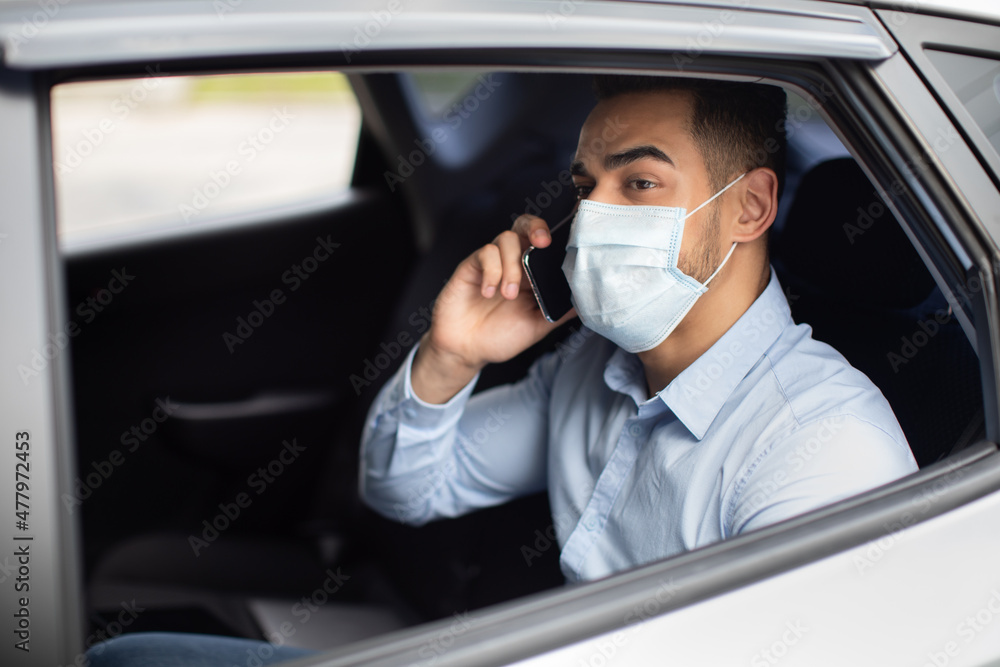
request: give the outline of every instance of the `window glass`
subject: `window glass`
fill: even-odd
[[[462,71],[431,71],[410,73],[409,78],[410,84],[420,110],[429,120],[439,120],[456,105],[460,103],[485,72],[464,70]]]
[[[960,54],[937,50],[927,49],[926,54],[983,132],[996,152],[1000,154],[1000,59]]]
[[[348,187],[356,155],[361,113],[345,76],[334,73],[280,73],[171,77],[159,67],[150,67],[143,78],[61,84],[52,90],[53,142],[58,227],[61,240],[71,236],[123,236],[156,228],[196,225],[223,216],[245,213],[273,206],[304,202]]]

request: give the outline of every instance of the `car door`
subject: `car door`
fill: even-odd
[[[921,661],[972,662],[993,649],[987,632],[974,632],[969,642],[962,614],[991,619],[996,542],[982,526],[996,523],[1000,474],[993,442],[997,438],[995,240],[988,223],[998,196],[982,164],[963,142],[935,152],[935,129],[956,129],[872,12],[854,6],[802,3],[762,8],[554,3],[509,7],[506,14],[481,4],[419,6],[399,15],[358,53],[350,52],[357,63],[389,73],[410,63],[414,49],[438,63],[497,68],[512,63],[586,73],[598,68],[712,74],[775,80],[815,100],[885,196],[904,177],[912,192],[888,198],[942,288],[949,288],[982,362],[987,440],[894,485],[792,521],[584,586],[570,587],[340,649],[300,664],[510,664],[520,660],[588,663],[661,661],[666,653],[679,660],[819,663]],[[67,75],[140,74],[152,55],[168,54],[191,72],[205,66],[198,58],[252,58],[279,68],[266,55],[312,54],[328,66],[340,40],[348,44],[371,17],[362,13],[289,13],[277,32],[268,20],[289,9],[244,2],[244,10],[210,20],[166,8],[117,7],[79,33],[87,8],[65,8],[56,29],[5,53],[5,139],[27,158],[2,181],[7,200],[16,202],[18,259],[5,265],[5,308],[23,327],[5,324],[15,369],[18,357],[57,343],[46,336],[66,329],[78,304],[99,294],[65,294],[56,242],[46,115],[48,85]],[[250,282],[245,292],[203,252],[173,239],[161,249],[117,248],[69,282],[114,294],[107,319],[129,318],[178,364],[157,324],[169,323],[173,312],[214,320],[186,343],[218,373],[229,369],[211,356],[229,331],[251,345],[269,331],[261,304],[286,269],[309,254],[316,229],[307,225],[292,248],[264,227],[247,232],[247,256],[264,264],[259,272],[228,259],[222,264]],[[38,512],[48,522],[40,542],[51,555],[76,550],[75,515],[59,501],[73,491],[74,471],[86,470],[65,465],[74,457],[69,355],[54,353],[25,391],[13,373],[5,382],[4,423],[25,421],[32,438],[40,440],[47,472],[38,490],[47,501]],[[240,383],[186,368],[168,369],[140,354],[135,362],[160,381],[153,384],[123,369],[116,372],[145,383],[153,404],[132,401],[128,420],[106,427],[113,437],[156,418],[161,384],[179,377],[188,392],[188,422],[241,420],[262,403],[232,390]],[[80,582],[70,557],[41,569],[34,609],[55,610],[57,621],[33,637],[49,637],[44,665],[76,658],[82,630],[74,600]],[[275,399],[280,382],[290,378],[261,360],[262,374],[233,375],[247,383],[271,377],[263,405],[284,418],[317,394],[298,351],[283,359],[296,366],[288,404]],[[199,307],[188,310],[183,302],[199,280],[168,262],[183,257],[238,296],[216,313],[210,296],[191,295]],[[130,295],[124,261],[145,264],[182,285]],[[82,358],[110,356],[127,365],[132,357],[117,350],[140,340],[108,326],[111,343],[81,349]],[[221,507],[197,508],[196,519],[228,518],[245,477],[210,470],[231,482]],[[904,168],[908,149],[925,151],[933,167],[909,177]],[[251,337],[235,330],[254,308],[261,314]],[[964,296],[955,292],[970,274],[979,277],[980,290]],[[447,41],[430,29],[450,9]],[[209,233],[202,240],[217,254],[232,248]],[[146,12],[160,21],[143,23],[144,36],[136,36],[136,17]],[[183,380],[188,374],[212,390],[200,394]],[[212,39],[170,40],[180,25],[186,35]],[[281,453],[259,452],[258,467]],[[260,248],[274,242],[280,262]],[[123,532],[144,519],[138,509]],[[15,289],[21,272],[35,280]],[[164,298],[170,307],[162,311],[151,296]],[[57,604],[62,585],[71,604]],[[934,614],[927,613],[923,595],[934,601]],[[179,479],[167,472],[163,486]],[[101,518],[113,521],[117,506]]]

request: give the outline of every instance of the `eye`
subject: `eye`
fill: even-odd
[[[587,185],[576,185],[575,188],[577,199],[584,199],[589,195],[593,188],[593,186]]]
[[[651,181],[637,178],[638,179],[632,179],[628,181],[628,186],[633,189],[640,190],[647,190],[656,187],[656,184]]]

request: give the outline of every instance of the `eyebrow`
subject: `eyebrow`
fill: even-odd
[[[675,166],[673,160],[655,145],[640,145],[604,157],[604,167],[606,171],[612,171],[621,168],[641,159],[650,158]],[[587,171],[582,161],[576,160],[570,164],[570,175],[587,176]]]
[[[604,157],[604,166],[607,171],[612,171],[644,158],[652,158],[664,162],[673,166],[673,161],[661,150],[655,146],[651,145],[643,145],[631,148]]]

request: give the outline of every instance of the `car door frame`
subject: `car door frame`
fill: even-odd
[[[62,262],[57,251],[47,89],[35,73],[0,68],[0,141],[6,150],[0,168],[0,198],[7,205],[0,228],[0,340],[4,340],[5,371],[0,378],[0,402],[4,435],[5,472],[0,487],[6,510],[0,537],[4,544],[0,581],[6,584],[5,614],[9,631],[20,632],[16,641],[3,642],[0,658],[5,664],[58,664],[77,655],[83,627],[83,605],[79,587],[80,573],[79,529],[77,519],[63,508],[62,494],[70,489],[75,455],[72,412],[69,339],[75,334],[66,317]]]

